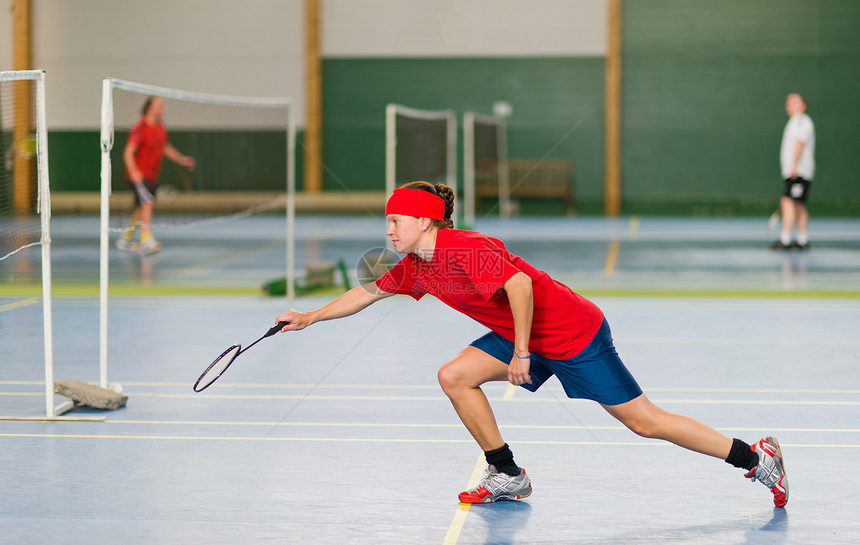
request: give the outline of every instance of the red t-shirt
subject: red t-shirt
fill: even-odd
[[[501,287],[517,272],[522,272],[531,278],[534,310],[529,349],[547,357],[560,360],[572,358],[585,348],[602,325],[603,312],[591,302],[507,250],[502,242],[494,238],[475,232],[450,229],[443,229],[438,232],[434,256],[429,262],[410,253],[377,281],[376,285],[386,293],[408,294],[417,300],[427,293],[435,296],[444,303],[470,317],[514,343],[514,323],[507,294]]]
[[[133,128],[130,133],[128,143],[136,145],[134,157],[138,168],[146,179],[154,182],[158,181],[165,146],[167,141],[167,135],[164,126],[160,124],[153,125],[147,124],[144,120],[140,120]],[[126,177],[130,178],[128,171],[126,169]]]

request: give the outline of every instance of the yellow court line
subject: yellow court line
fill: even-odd
[[[305,427],[310,428],[321,427],[367,428],[402,428],[461,429],[463,424],[398,423],[338,422],[271,422],[249,421],[167,421],[145,420],[104,420],[108,424],[166,425],[197,426],[244,426],[285,427]],[[860,428],[783,428],[725,427],[718,427],[719,432],[738,431],[762,433],[860,433]],[[593,430],[612,431],[628,431],[627,427],[620,425],[585,426],[581,425],[548,425],[532,424],[526,425],[506,424],[498,425],[502,429],[552,430],[575,431]]]
[[[607,258],[604,269],[604,276],[608,277],[612,275],[615,269],[620,251],[620,240],[612,240],[609,246]],[[637,216],[631,216],[629,222],[628,235],[630,240],[637,240],[639,221]]]
[[[0,306],[0,312],[12,310],[19,308],[37,303],[41,299],[38,297],[30,297],[30,298]]]
[[[460,503],[447,532],[442,545],[455,545],[458,541],[463,526],[471,504],[465,503]],[[466,486],[466,490],[473,488],[477,485],[483,473],[484,468],[486,464],[484,453],[480,452],[472,473]]]
[[[454,516],[442,545],[456,545],[457,543],[471,505],[460,502]],[[466,489],[470,489],[476,486],[483,474],[483,471],[486,466],[486,461],[484,453],[480,452],[472,473],[467,484]],[[503,402],[513,400],[517,387],[512,384],[508,384],[505,393],[502,398]]]
[[[109,424],[169,425],[245,426],[286,427],[306,427],[310,428],[321,427],[367,428],[405,428],[460,429],[463,424],[397,423],[339,422],[273,422],[243,421],[167,421],[145,420],[104,420]],[[860,428],[777,428],[731,427],[719,427],[718,430],[723,432],[738,431],[773,434],[786,432],[799,433],[860,433]],[[531,424],[527,425],[505,424],[498,426],[502,429],[555,430],[573,431],[580,430],[628,431],[627,427],[620,425],[585,426],[581,425],[553,425]]]
[[[638,217],[634,215],[635,216],[631,216],[629,224],[629,238],[632,240],[636,240],[638,233],[639,221]]]
[[[608,252],[607,260],[604,269],[604,275],[608,277],[612,275],[616,264],[619,252],[620,246],[620,242],[617,240],[613,240],[610,244]]]

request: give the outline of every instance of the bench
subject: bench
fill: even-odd
[[[572,183],[572,163],[565,159],[545,159],[541,160],[523,159],[509,159],[508,164],[508,179],[511,199],[536,198],[563,199],[566,213],[570,215],[574,214]],[[481,161],[477,166],[475,176],[475,186],[476,208],[480,211],[482,198],[498,198],[498,170],[492,161]]]

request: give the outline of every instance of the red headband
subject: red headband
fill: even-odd
[[[410,216],[440,220],[445,220],[445,203],[442,198],[429,192],[418,189],[400,188],[394,190],[386,205],[386,215],[393,214]]]

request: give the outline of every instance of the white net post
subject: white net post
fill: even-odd
[[[397,141],[396,136],[396,120],[397,106],[389,103],[386,107],[386,155],[385,195],[386,203],[396,187],[396,145]],[[386,236],[386,249],[393,251],[394,247],[390,238]]]
[[[397,105],[393,104],[388,104],[386,108],[386,161],[385,192],[386,201],[390,197],[396,187],[396,145],[397,141],[396,136],[396,123]]]
[[[507,144],[507,136],[506,121],[503,119],[496,119],[498,128],[497,139],[498,172],[499,184],[500,214],[502,218],[511,218],[510,189]]]
[[[475,210],[476,206],[475,187],[475,175],[474,120],[475,114],[471,112],[465,112],[463,116],[463,143],[464,153],[463,157],[464,169],[463,181],[464,187],[464,220],[468,228],[474,228],[475,224]]]
[[[410,181],[425,180],[432,183],[442,181],[458,194],[457,167],[457,121],[456,114],[450,110],[435,111],[412,108],[396,104],[388,104],[386,108],[386,199],[390,196],[397,186]],[[401,151],[402,143],[397,135],[405,121],[415,124],[414,131],[421,132],[420,124],[428,125],[428,134],[412,143],[418,144],[432,140],[433,147],[444,157],[434,159],[420,156],[426,152],[428,156],[432,154],[430,149],[409,149]],[[426,165],[428,161],[434,165],[426,170],[421,170],[421,165]],[[404,167],[404,163],[411,162],[412,169]],[[455,214],[463,207],[455,206]],[[441,123],[442,129],[436,130]]]
[[[186,229],[245,217],[281,206],[285,207],[286,236],[285,247],[286,251],[285,276],[287,298],[295,298],[295,290],[295,121],[290,100],[285,98],[239,97],[193,92],[156,86],[112,78],[104,78],[102,90],[101,133],[100,298],[99,352],[100,368],[100,386],[109,388],[108,338],[108,319],[110,239],[111,233],[123,232],[125,228],[110,227],[110,205],[113,180],[113,161],[120,157],[113,150],[119,132],[130,130],[139,117],[139,108],[149,97],[157,97],[171,103],[171,108],[187,108],[187,118],[170,118],[177,123],[180,132],[201,131],[201,142],[215,134],[233,131],[243,131],[250,136],[255,130],[283,132],[286,142],[285,147],[280,149],[286,156],[282,164],[285,183],[278,191],[285,190],[285,195],[274,200],[229,215],[190,221],[184,224],[158,225],[164,228]],[[222,191],[231,181],[223,176],[213,181],[202,181],[210,195]],[[243,158],[224,153],[232,160],[236,160],[241,171]],[[238,184],[241,192],[255,190]],[[256,150],[257,157],[266,155],[265,150]],[[217,166],[210,166],[210,172],[218,171]],[[269,148],[269,152],[281,152]],[[122,94],[121,105],[118,94]]]
[[[459,195],[458,188],[457,165],[457,121],[456,114],[452,111],[445,111],[446,124],[447,148],[447,185],[453,189],[455,195]],[[455,206],[454,213],[458,225],[462,219],[462,207]]]
[[[54,378],[52,288],[50,221],[51,213],[50,188],[49,182],[45,98],[45,72],[39,71],[39,78],[36,83],[36,109],[37,113],[36,136],[37,176],[39,191],[39,201],[38,206],[41,222],[41,243],[44,343],[46,412],[47,417],[55,417],[60,412],[54,402]],[[68,404],[64,403],[63,408],[67,410]]]
[[[100,201],[100,285],[99,354],[99,383],[102,388],[108,388],[108,348],[107,344],[108,334],[108,298],[109,276],[109,228],[111,183],[112,173],[110,156],[113,145],[113,121],[112,84],[110,78],[103,79],[100,134],[101,148],[101,178]]]
[[[3,260],[24,249],[37,245],[41,246],[41,280],[43,319],[43,342],[45,405],[45,416],[5,416],[0,418],[6,420],[98,420],[104,418],[68,418],[60,416],[74,405],[70,400],[55,405],[54,380],[51,245],[50,225],[51,211],[45,100],[45,72],[40,70],[0,72],[1,95],[12,95],[11,113],[12,135],[9,152],[13,165],[13,180],[14,208],[11,212],[10,231],[18,229],[13,226],[19,221],[19,217],[28,217],[32,212],[28,196],[35,188],[37,223],[24,219],[26,225],[32,225],[38,232],[38,241],[32,240],[36,233],[28,234],[31,228],[25,226],[25,233],[10,233],[13,245],[20,239],[22,243],[10,252],[0,256]],[[6,132],[8,122],[4,99],[3,111],[1,115],[0,128]],[[5,207],[1,207],[0,216],[6,215]]]
[[[286,239],[287,247],[286,280],[286,297],[291,300],[295,298],[295,206],[295,115],[288,107],[287,112],[287,125],[288,129],[287,146],[287,166],[286,211],[287,232]]]
[[[511,214],[510,193],[508,177],[506,131],[506,123],[504,119],[497,117],[485,116],[466,111],[463,116],[464,120],[464,195],[465,221],[467,225],[474,226],[476,205],[476,173],[481,166],[478,159],[482,154],[485,159],[492,159],[496,170],[495,177],[497,181],[499,204],[499,213],[502,218],[509,218]],[[488,142],[481,142],[480,134],[492,130],[493,138]],[[479,131],[482,126],[484,130]]]

